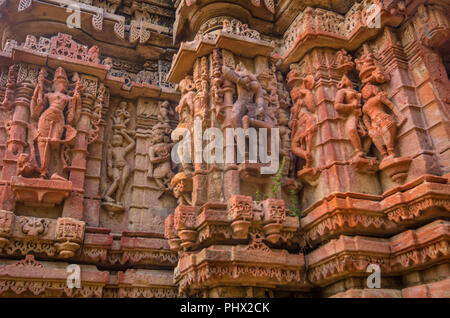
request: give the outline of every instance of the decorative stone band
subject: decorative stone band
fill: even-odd
[[[445,280],[434,282],[427,284],[418,285],[400,290],[394,289],[351,289],[344,292],[333,295],[331,298],[450,298],[450,279],[445,279]]]
[[[122,264],[164,266],[175,266],[177,262],[177,254],[170,250],[166,240],[159,238],[150,238],[122,237],[119,246],[112,248],[113,237],[108,233],[84,233],[84,240],[73,240],[66,234],[61,234],[58,243],[57,238],[58,220],[51,219],[16,216],[11,212],[1,211],[0,216],[1,229],[0,240],[3,244],[3,248],[0,252],[0,256],[7,256],[20,257],[32,253],[41,257],[50,257],[56,259],[60,259],[65,257],[61,249],[66,248],[66,252],[70,252],[69,248],[74,248],[71,262],[109,265]],[[64,237],[68,237],[71,244],[67,245]],[[15,219],[9,226],[5,219],[9,222],[10,218]],[[41,230],[43,225],[46,224],[45,229],[41,234]],[[66,226],[70,223],[64,222]]]
[[[118,292],[118,296],[121,298],[129,297],[130,298],[138,298],[142,297],[147,298],[175,298],[178,294],[177,286],[174,285],[173,280],[173,272],[168,270],[167,271],[161,270],[144,270],[140,269],[136,270],[132,269],[124,272],[120,271],[117,276]]]
[[[373,196],[349,193],[343,194],[333,194],[305,210],[301,223],[301,227],[304,234],[304,240],[303,245],[314,246],[324,241],[343,235],[355,235],[359,234],[370,235],[393,235],[400,232],[409,226],[413,226],[438,218],[446,218],[450,209],[450,186],[447,178],[432,176],[424,176],[386,193],[382,196]]]
[[[368,13],[375,10],[369,8],[375,3],[366,0],[363,4],[359,3],[355,3],[345,16],[341,15],[337,13],[319,8],[314,9],[309,7],[299,14],[284,35],[284,44],[279,50],[279,56],[284,60],[282,68],[287,68],[291,63],[297,61],[312,48],[316,46],[323,46],[324,42],[328,43],[332,42],[346,49],[359,46],[371,37],[383,30],[383,26],[398,26],[404,19],[403,11],[399,9],[391,10],[390,6],[378,1],[378,7],[380,14],[380,25],[376,27],[376,14],[371,17]]]
[[[80,265],[81,288],[68,289],[67,282],[68,274],[66,270],[68,263],[39,262],[35,260],[33,255],[28,255],[22,261],[0,260],[0,295],[8,296],[21,295],[56,297],[63,295],[71,297],[101,297],[103,288],[109,282],[109,273],[98,271],[95,266]]]
[[[180,292],[189,294],[198,289],[229,286],[255,286],[271,288],[278,286],[299,290],[310,287],[304,280],[304,258],[302,254],[289,254],[285,251],[271,250],[264,245],[254,244],[251,248],[242,245],[232,246],[214,245],[200,251],[191,253],[186,252],[181,255],[179,263],[175,271],[175,283],[180,286]]]
[[[382,239],[362,237],[358,236],[354,237],[342,236],[338,239],[332,241],[306,255],[308,277],[311,283],[323,287],[343,279],[353,277],[368,277],[367,268],[369,264],[376,264],[380,266],[382,276],[392,276],[401,275],[412,270],[430,266],[444,262],[448,262],[450,255],[449,243],[450,239],[450,222],[438,220],[419,229],[406,231],[389,239]]]

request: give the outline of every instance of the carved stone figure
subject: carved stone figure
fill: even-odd
[[[152,136],[152,144],[149,148],[148,154],[149,156],[149,166],[147,176],[155,181],[157,185],[160,189],[167,189],[171,179],[174,175],[172,171],[171,164],[171,148],[164,140],[164,133],[155,129]]]
[[[317,123],[316,118],[312,115],[315,111],[316,105],[312,91],[315,81],[313,75],[308,75],[303,80],[302,86],[292,88],[291,95],[294,105],[291,111],[291,119],[289,125],[292,131],[291,138],[292,144],[291,149],[292,153],[306,161],[305,168],[311,168],[313,160],[312,150],[314,143],[314,135],[317,130]]]
[[[355,156],[363,157],[364,153],[360,135],[364,133],[364,129],[361,125],[361,119],[362,115],[361,106],[361,94],[354,90],[352,83],[347,76],[344,75],[338,86],[339,90],[336,95],[335,100],[335,108],[338,113],[346,119],[345,126],[346,135],[350,140],[355,150]]]
[[[104,200],[108,203],[113,203],[122,208],[122,203],[121,201],[124,189],[130,176],[130,168],[128,163],[126,157],[135,147],[135,142],[124,129],[117,132],[112,136],[110,148],[107,153],[107,175],[112,181],[105,193]],[[125,146],[125,140],[129,144]]]
[[[118,105],[114,113],[113,120],[113,129],[125,129],[128,125],[130,121],[130,114],[128,110],[128,102],[124,100],[122,100]]]
[[[395,158],[395,140],[397,132],[397,128],[402,126],[405,123],[406,119],[396,107],[388,98],[386,94],[380,90],[376,85],[368,84],[362,89],[362,95],[364,102],[363,111],[364,115],[363,119],[365,124],[368,129],[369,135],[377,148],[385,159],[391,158]],[[385,111],[385,107],[391,110],[396,116],[398,121],[396,122],[392,116]]]
[[[43,68],[39,75],[38,82],[30,106],[32,118],[39,118],[37,130],[37,139],[40,162],[40,178],[47,178],[51,156],[51,151],[57,151],[59,146],[64,143],[69,143],[73,141],[77,132],[70,124],[74,124],[78,121],[81,109],[81,95],[83,87],[78,79],[74,91],[73,96],[66,95],[69,84],[66,73],[63,68],[59,67],[55,73],[53,83],[54,92],[48,93],[45,92],[45,82],[46,72]],[[55,179],[65,179],[56,173],[50,178]],[[67,113],[63,110],[68,106]],[[44,109],[48,102],[48,109]],[[65,139],[63,140],[63,134],[65,134]]]
[[[170,135],[171,131],[169,114],[170,115],[174,115],[173,111],[170,107],[170,103],[168,101],[164,101],[159,103],[159,107],[158,122],[153,128],[153,130],[162,130],[165,134]]]
[[[179,88],[182,94],[182,96],[178,105],[175,110],[179,115],[179,123],[178,127],[189,128],[193,122],[194,108],[194,101],[196,94],[195,90],[195,86],[192,77],[188,76],[179,83]]]
[[[256,105],[256,109],[255,116],[263,116],[265,108],[264,91],[256,76],[249,72],[242,63],[237,65],[235,71],[225,65],[221,68],[224,75],[224,78],[237,85],[238,98],[234,104],[232,110],[230,117],[225,119],[225,127],[229,123],[232,128],[242,128],[243,124],[242,119],[248,112],[248,105],[255,103]]]

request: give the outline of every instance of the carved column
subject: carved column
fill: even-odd
[[[13,211],[14,205],[14,195],[9,185],[11,178],[16,175],[17,167],[17,159],[20,154],[24,152],[25,147],[27,144],[27,137],[28,123],[30,119],[30,112],[29,110],[31,97],[33,93],[33,89],[36,83],[38,70],[36,68],[30,67],[24,64],[10,67],[6,93],[5,97],[9,99],[9,102],[13,102],[10,106],[10,112],[11,116],[7,123],[8,139],[7,146],[3,160],[2,178],[5,182],[1,190],[2,199],[0,200],[4,210]],[[17,81],[17,86],[14,82]],[[20,72],[20,79],[18,75]]]
[[[70,174],[69,180],[72,182],[73,190],[69,197],[64,201],[63,216],[65,217],[69,217],[80,220],[83,219],[84,201],[85,190],[84,190],[87,161],[89,135],[91,127],[91,116],[97,93],[98,79],[87,76],[81,76],[81,80],[86,88],[82,97],[82,106],[81,115],[76,127],[77,129],[77,135],[74,149],[72,150],[73,156],[71,164],[69,168]]]

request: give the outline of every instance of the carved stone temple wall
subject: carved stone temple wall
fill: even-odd
[[[427,0],[294,1],[286,0],[78,0],[0,0],[0,297],[450,297],[450,21],[447,1]],[[278,169],[268,172],[268,164],[251,159],[252,136],[246,135],[242,161],[205,162],[200,151],[183,147],[197,141],[194,126],[217,134],[198,139],[203,148],[223,134],[223,145],[237,151],[236,136],[226,134],[230,128],[247,132],[252,128],[281,163]],[[67,287],[68,265],[76,265],[81,281],[80,288]],[[374,289],[367,284],[372,267],[381,270],[381,285]],[[189,163],[172,161],[172,153],[192,158]]]

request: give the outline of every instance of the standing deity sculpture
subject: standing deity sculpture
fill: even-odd
[[[135,147],[136,143],[130,135],[130,131],[127,130],[131,120],[131,116],[128,107],[129,105],[127,101],[121,100],[116,108],[112,117],[112,135],[107,152],[106,162],[107,176],[110,182],[106,188],[104,193],[102,206],[112,215],[116,212],[122,212],[124,209],[124,205],[122,199],[125,188],[130,177],[130,166],[126,157]]]
[[[291,138],[291,151],[297,156],[304,159],[306,161],[305,168],[311,168],[313,160],[312,150],[314,142],[313,136],[317,130],[317,121],[313,114],[315,111],[316,105],[312,90],[315,83],[313,75],[309,75],[304,78],[300,87],[297,86],[292,89],[291,94],[294,105],[291,111],[291,120],[288,126],[292,129]],[[293,72],[290,76],[294,76]]]
[[[368,83],[362,90],[362,94],[364,101],[363,111],[365,124],[368,129],[369,134],[375,145],[382,155],[384,159],[391,159],[395,158],[395,140],[398,127],[401,127],[405,123],[406,119],[389,99],[386,94],[380,90],[377,86]],[[398,119],[397,123],[393,117],[385,111],[386,107],[390,109]]]
[[[355,150],[355,157],[361,157],[364,155],[363,146],[360,136],[366,131],[361,126],[361,119],[362,115],[361,106],[361,94],[353,89],[353,84],[345,74],[338,86],[338,91],[335,98],[335,109],[341,116],[345,118],[345,131],[347,136],[350,140]]]
[[[192,146],[183,144],[186,143],[193,142],[186,136],[192,132],[194,117],[194,100],[196,96],[195,85],[191,76],[186,76],[179,84],[178,86],[182,94],[182,96],[178,105],[175,109],[179,116],[179,121],[177,129],[185,129],[184,133],[178,134],[175,138],[173,135],[173,142],[178,143],[177,148],[177,153],[180,159],[184,171],[189,175],[192,170],[192,165],[186,157],[191,157],[192,153],[185,153],[192,150]]]
[[[109,211],[118,210],[116,211],[123,210],[122,196],[126,185],[130,176],[130,168],[128,163],[126,157],[135,147],[135,142],[124,129],[115,131],[111,139],[111,143],[107,153],[107,177],[113,181],[106,190],[104,197],[104,200],[111,209]],[[127,146],[125,142],[128,142]]]
[[[61,144],[73,143],[77,133],[76,129],[71,126],[77,123],[81,110],[81,95],[83,88],[78,78],[72,97],[67,94],[69,83],[65,70],[59,66],[55,73],[53,81],[53,92],[49,93],[45,93],[45,84],[47,72],[42,68],[38,78],[38,83],[36,87],[30,104],[31,116],[34,120],[38,119],[37,130],[30,132],[37,140],[40,163],[40,178],[48,178],[49,167],[51,163],[52,151],[58,151]],[[50,179],[66,180],[55,172]],[[33,148],[32,143],[29,147]],[[48,109],[44,108],[48,105]]]

